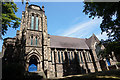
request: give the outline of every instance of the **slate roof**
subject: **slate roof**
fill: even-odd
[[[89,48],[91,48],[92,40],[92,35],[90,38],[86,39],[86,44],[87,44]]]
[[[89,48],[86,43],[86,41],[85,43],[86,39],[76,38],[68,37],[60,36],[56,36],[50,35],[50,47],[53,48],[64,48],[77,49],[89,49]]]

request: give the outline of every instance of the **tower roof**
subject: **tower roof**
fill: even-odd
[[[42,11],[43,11],[40,6],[32,4],[28,6],[28,8],[37,10]]]

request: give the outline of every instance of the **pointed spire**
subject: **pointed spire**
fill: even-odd
[[[42,10],[44,11],[44,6],[42,6]]]
[[[92,36],[95,36],[94,32]]]
[[[26,10],[28,6],[29,5],[28,0],[26,0],[26,8],[25,6]]]

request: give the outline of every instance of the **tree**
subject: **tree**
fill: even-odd
[[[100,18],[101,17],[103,19],[101,25],[100,23],[100,27],[102,31],[102,32],[106,32],[109,38],[110,39],[114,41],[120,41],[120,2],[111,2],[113,3],[109,2],[111,3],[105,2],[101,2],[103,3],[97,2],[85,2],[84,8],[83,12],[87,15],[89,15],[89,18],[93,18],[94,19],[96,17]]]
[[[22,20],[16,16],[15,13],[16,13],[18,8],[17,7],[15,3],[13,2],[2,2],[2,35],[4,35],[8,29],[8,27],[17,28],[19,27],[20,23],[19,21]]]
[[[120,2],[111,2],[113,3],[109,2],[110,3],[106,2],[99,3],[97,2],[85,2],[84,8],[83,12],[87,15],[89,15],[89,19],[90,18],[94,19],[95,17],[102,18],[102,24],[101,22],[100,27],[102,31],[102,32],[106,32],[108,36],[108,39],[105,41],[101,40],[101,44],[105,46],[105,49],[99,53],[101,56],[102,54],[102,56],[107,58],[109,54],[110,56],[112,52],[112,50],[115,54],[117,59],[120,60],[119,58],[120,54],[119,55],[120,49],[120,5],[119,7],[120,3]]]
[[[119,55],[120,49],[120,43],[117,41],[112,41],[108,39],[109,40],[103,41],[102,40],[100,44],[105,46],[105,49],[100,52],[102,53],[98,53],[103,56],[101,57],[106,57],[107,58],[110,54],[111,56],[113,51],[115,54],[116,55],[118,55],[116,57],[118,61],[120,61],[119,56],[120,58],[120,53]],[[104,53],[104,54],[103,55],[103,53]]]

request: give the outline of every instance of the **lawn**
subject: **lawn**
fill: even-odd
[[[53,79],[48,79],[51,80],[105,80],[103,79],[107,80],[105,79],[110,80],[119,80],[120,78],[120,69],[118,70],[117,70],[103,71],[94,73],[84,74],[80,75],[82,74],[78,75],[72,75],[64,77]]]

